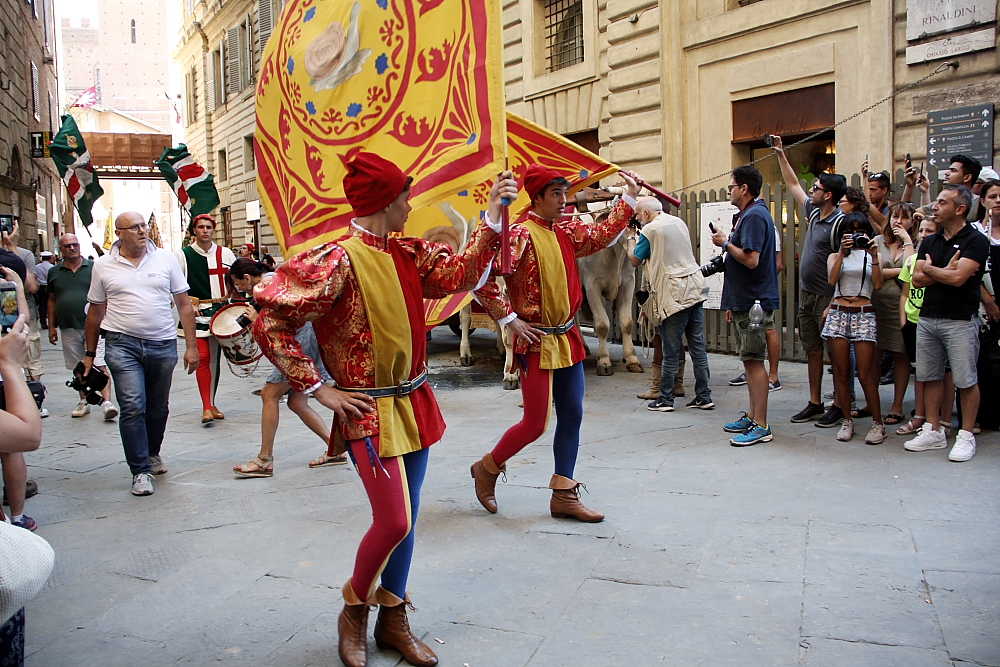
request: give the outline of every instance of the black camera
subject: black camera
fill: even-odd
[[[88,404],[95,405],[99,405],[103,403],[103,397],[101,392],[106,386],[108,382],[108,376],[96,367],[91,367],[90,372],[85,374],[85,368],[83,362],[78,362],[73,372],[73,380],[65,382],[67,386],[79,392],[83,393]]]
[[[868,249],[872,242],[871,238],[866,234],[862,232],[857,232],[849,236],[853,243],[854,247],[861,249]]]
[[[701,273],[705,278],[724,271],[724,254],[720,254],[715,257],[706,264],[700,268]]]

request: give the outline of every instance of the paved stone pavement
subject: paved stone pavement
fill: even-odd
[[[489,516],[475,500],[469,468],[518,417],[519,392],[503,392],[489,335],[475,334],[476,367],[457,367],[457,339],[439,327],[431,345],[433,382],[450,429],[433,451],[424,491],[410,592],[418,610],[411,623],[447,667],[850,665],[907,666],[1000,665],[1000,436],[980,435],[978,455],[965,465],[947,462],[947,450],[908,454],[895,434],[879,447],[836,442],[834,432],[787,421],[805,402],[805,366],[782,363],[783,390],[770,395],[774,442],[745,449],[731,448],[719,425],[746,406],[746,391],[725,384],[740,368],[736,358],[711,356],[715,412],[650,413],[634,396],[650,376],[627,374],[619,362],[613,377],[597,378],[590,361],[578,478],[587,484],[586,503],[608,513],[602,524],[584,525],[548,516],[551,434],[516,457],[498,491],[500,514]],[[43,593],[27,607],[28,667],[204,665],[337,666],[336,621],[341,605],[339,589],[350,574],[357,545],[371,518],[357,474],[346,466],[309,470],[306,464],[323,445],[283,406],[273,479],[236,479],[230,468],[257,453],[260,402],[250,394],[263,379],[238,379],[224,370],[218,404],[228,418],[203,428],[194,378],[176,371],[164,455],[169,472],[156,480],[155,496],[133,498],[116,424],[103,422],[99,414],[70,419],[76,395],[64,386],[60,352],[45,343],[49,410],[43,447],[27,459],[42,492],[26,506],[57,553],[55,570]],[[370,665],[397,665],[399,654],[376,649],[372,641]]]

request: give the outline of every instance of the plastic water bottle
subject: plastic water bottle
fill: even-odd
[[[764,318],[764,312],[759,300],[756,300],[749,312],[749,330],[756,330],[760,328]]]

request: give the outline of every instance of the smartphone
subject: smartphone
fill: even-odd
[[[7,280],[0,283],[0,331],[7,333],[15,323],[19,315],[18,300],[16,286]]]
[[[711,232],[714,234],[716,232],[716,228],[715,228],[713,223],[710,221],[708,224],[709,227]]]
[[[907,153],[905,157],[905,159],[904,164],[905,168],[910,168],[912,165],[911,158],[911,154]]]
[[[774,139],[773,135],[765,133],[764,138],[765,144],[769,147],[773,147],[774,145]]]
[[[5,232],[9,234],[13,233],[13,228],[14,220],[13,215],[5,214],[0,214],[0,232]]]
[[[920,173],[922,176],[923,172],[924,164],[925,163],[921,162],[920,167]]]

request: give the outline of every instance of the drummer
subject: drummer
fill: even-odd
[[[197,343],[200,361],[196,376],[203,407],[201,424],[208,424],[226,417],[214,404],[219,377],[221,359],[218,340],[210,333],[210,319],[227,301],[226,272],[237,259],[231,249],[214,244],[212,238],[217,224],[214,218],[207,214],[195,216],[188,230],[195,242],[175,253],[190,287],[189,295],[196,312]]]
[[[306,394],[291,391],[291,385],[276,367],[267,379],[265,385],[260,394],[263,402],[261,429],[261,445],[259,454],[247,463],[235,466],[233,470],[239,477],[271,477],[273,473],[273,445],[279,421],[280,399],[288,393],[288,407],[327,445],[327,450],[320,456],[309,463],[310,468],[344,464],[347,460],[346,452],[338,456],[332,454],[331,430],[317,412],[311,408]],[[267,265],[249,258],[241,257],[234,262],[228,273],[228,277],[240,292],[251,295],[255,286],[270,279],[273,274]],[[296,332],[296,337],[306,354],[315,360],[325,382],[333,382],[321,361],[314,331],[311,323],[307,323]],[[252,320],[256,319],[260,307],[251,299],[247,314]]]

